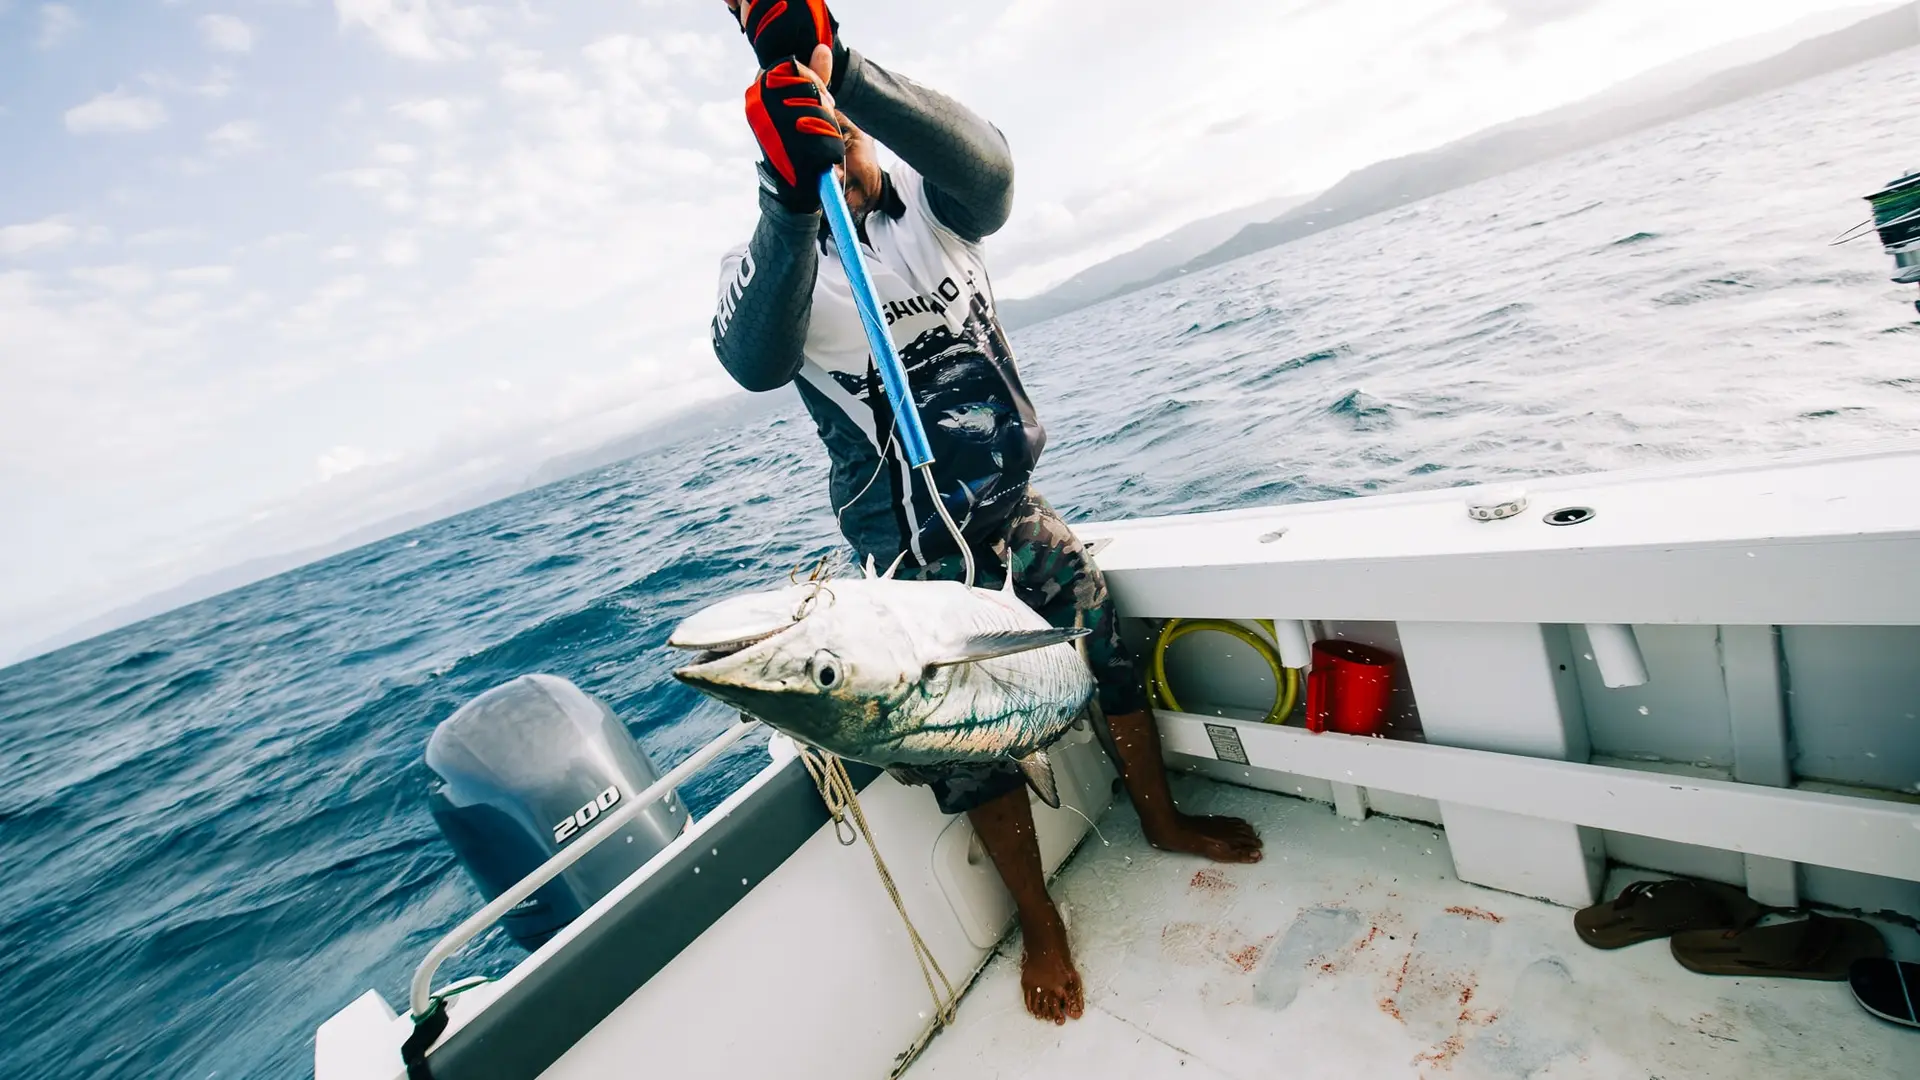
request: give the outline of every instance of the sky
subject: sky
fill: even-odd
[[[0,524],[0,656],[73,622],[219,567],[308,545],[533,469],[545,459],[633,432],[655,416],[734,392],[706,344],[719,257],[753,228],[756,150],[740,109],[754,59],[718,0],[123,0],[53,3],[0,0]],[[957,96],[1006,132],[1018,167],[1015,215],[988,248],[999,294],[1025,296],[1190,220],[1277,195],[1318,191],[1352,169],[1578,99],[1665,62],[1862,0],[1303,0],[1289,3],[845,0],[834,5],[846,41],[881,64]]]

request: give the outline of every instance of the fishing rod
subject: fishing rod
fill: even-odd
[[[966,586],[974,585],[975,567],[971,550],[943,500],[931,470],[934,459],[920,417],[912,400],[905,370],[882,317],[879,299],[859,248],[858,234],[842,188],[832,169],[826,169],[819,176],[820,199],[869,342],[871,354],[888,396],[905,457],[912,469],[919,473],[937,511],[963,557]]]

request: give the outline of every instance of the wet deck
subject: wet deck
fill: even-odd
[[[1187,808],[1249,817],[1268,839],[1267,859],[1253,867],[1217,867],[1146,848],[1131,809],[1119,804],[1100,823],[1109,845],[1092,838],[1056,881],[1089,994],[1086,1018],[1059,1028],[1027,1018],[1019,1003],[1017,935],[1007,941],[963,1002],[956,1028],[939,1036],[909,1072],[911,1080],[960,1080],[1036,1076],[1096,1080],[1179,1076],[1199,1080],[1410,1078],[1677,1078],[1702,1076],[1894,1078],[1920,1075],[1920,1036],[1873,1019],[1855,1005],[1844,983],[1705,977],[1678,967],[1663,940],[1605,953],[1578,941],[1568,909],[1463,884],[1454,877],[1444,835],[1434,827],[1376,817],[1357,823],[1339,819],[1327,806],[1178,777],[1176,791]],[[1643,875],[1615,872],[1611,890]]]

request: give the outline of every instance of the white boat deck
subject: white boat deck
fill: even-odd
[[[1148,849],[1124,798],[1099,822],[1108,844],[1092,836],[1052,885],[1069,923],[1088,998],[1085,1018],[1057,1028],[1026,1016],[1018,988],[1019,937],[1010,936],[965,997],[956,1027],[938,1036],[908,1072],[911,1080],[1044,1076],[1064,1080],[1318,1078],[1627,1078],[1665,1080],[1700,1076],[1893,1078],[1920,1075],[1920,1039],[1859,1010],[1844,983],[1700,976],[1678,966],[1663,939],[1615,951],[1594,950],[1577,939],[1569,909],[1465,884],[1455,878],[1444,836],[1438,828],[1393,819],[1343,820],[1325,805],[1176,776],[1176,794],[1187,809],[1253,819],[1267,841],[1267,858],[1254,866],[1220,866]],[[1608,894],[1646,873],[1615,871]]]

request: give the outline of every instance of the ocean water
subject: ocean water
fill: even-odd
[[[834,545],[822,454],[799,406],[451,518],[0,671],[0,1001],[0,1077],[281,1077],[311,1074],[313,1028],[368,987],[401,1004],[407,977],[429,945],[481,902],[431,825],[422,750],[432,727],[466,699],[521,672],[557,672],[613,703],[659,765],[675,763],[731,719],[669,678],[668,627],[705,601],[769,583]],[[1477,185],[1015,334],[1015,345],[1052,440],[1036,483],[1073,520],[1221,509],[1748,453],[1879,441],[1920,431],[1920,333],[1911,290],[1887,283],[1890,261],[1870,240],[1834,249],[1825,241],[1865,215],[1863,195],[1920,161],[1920,54],[1910,51]],[[764,762],[763,743],[744,744],[684,793],[697,812],[711,806]],[[444,968],[441,976],[504,971],[519,953],[496,931]]]

